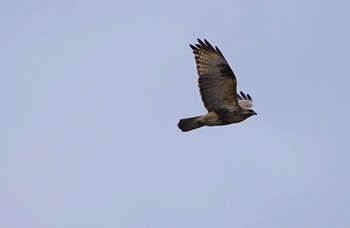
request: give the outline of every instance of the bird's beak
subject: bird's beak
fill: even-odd
[[[258,114],[254,111],[253,110],[253,115],[257,115]]]

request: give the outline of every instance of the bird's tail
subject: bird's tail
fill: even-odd
[[[193,130],[201,127],[205,125],[202,119],[202,116],[198,116],[196,117],[181,119],[180,120],[178,124],[178,126],[181,130],[181,131],[185,132]]]

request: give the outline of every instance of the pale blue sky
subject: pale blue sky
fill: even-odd
[[[1,0],[0,5],[0,212],[0,227],[29,228],[47,227],[54,228],[100,227],[127,228],[195,228],[239,227],[250,228],[350,227],[350,142],[349,99],[350,5],[349,1],[271,1],[123,1],[66,1],[31,1]],[[178,119],[206,113],[199,95],[194,59],[189,44],[196,42],[196,38],[206,39],[219,47],[237,75],[239,89],[251,94],[255,102],[254,110],[259,114],[239,124],[221,127],[203,128],[184,134],[176,126]]]

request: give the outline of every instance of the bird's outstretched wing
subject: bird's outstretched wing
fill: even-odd
[[[239,107],[236,95],[236,84],[237,84],[235,75],[219,49],[215,45],[215,49],[207,40],[202,41],[198,38],[198,44],[190,45],[193,50],[195,57],[197,68],[197,72],[199,76],[198,82],[203,103],[208,111],[211,111],[218,108],[222,108],[239,109]]]
[[[238,102],[239,106],[245,109],[249,109],[253,107],[253,101],[250,95],[248,94],[244,94],[241,90],[239,95],[237,92],[237,94]]]

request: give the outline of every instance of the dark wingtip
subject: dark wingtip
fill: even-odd
[[[205,44],[209,47],[213,47],[212,46],[205,38],[204,40]]]
[[[252,97],[248,94],[244,94],[241,90],[239,95],[237,92],[237,97],[242,100],[242,99],[246,100],[253,101]]]
[[[248,93],[247,96],[250,101],[252,101],[252,99],[250,95]]]
[[[241,91],[240,92],[241,96],[246,100],[247,100],[247,98],[245,94]]]
[[[204,41],[206,45],[206,47],[214,51],[216,51],[217,47],[214,48],[205,38]],[[216,49],[215,50],[215,48],[216,48]]]
[[[200,45],[202,46],[206,46],[204,42],[198,38],[197,40]]]
[[[217,46],[215,46],[215,50],[222,56],[223,56],[222,52],[220,50]]]
[[[223,57],[224,57],[222,53],[218,47],[216,45],[215,47],[211,45],[209,41],[205,39],[203,39],[203,42],[201,39],[197,38],[198,43],[193,45],[190,45],[193,50],[201,49],[208,50],[214,52],[215,52]]]
[[[194,50],[198,49],[194,46],[195,45],[190,44],[190,47]]]

